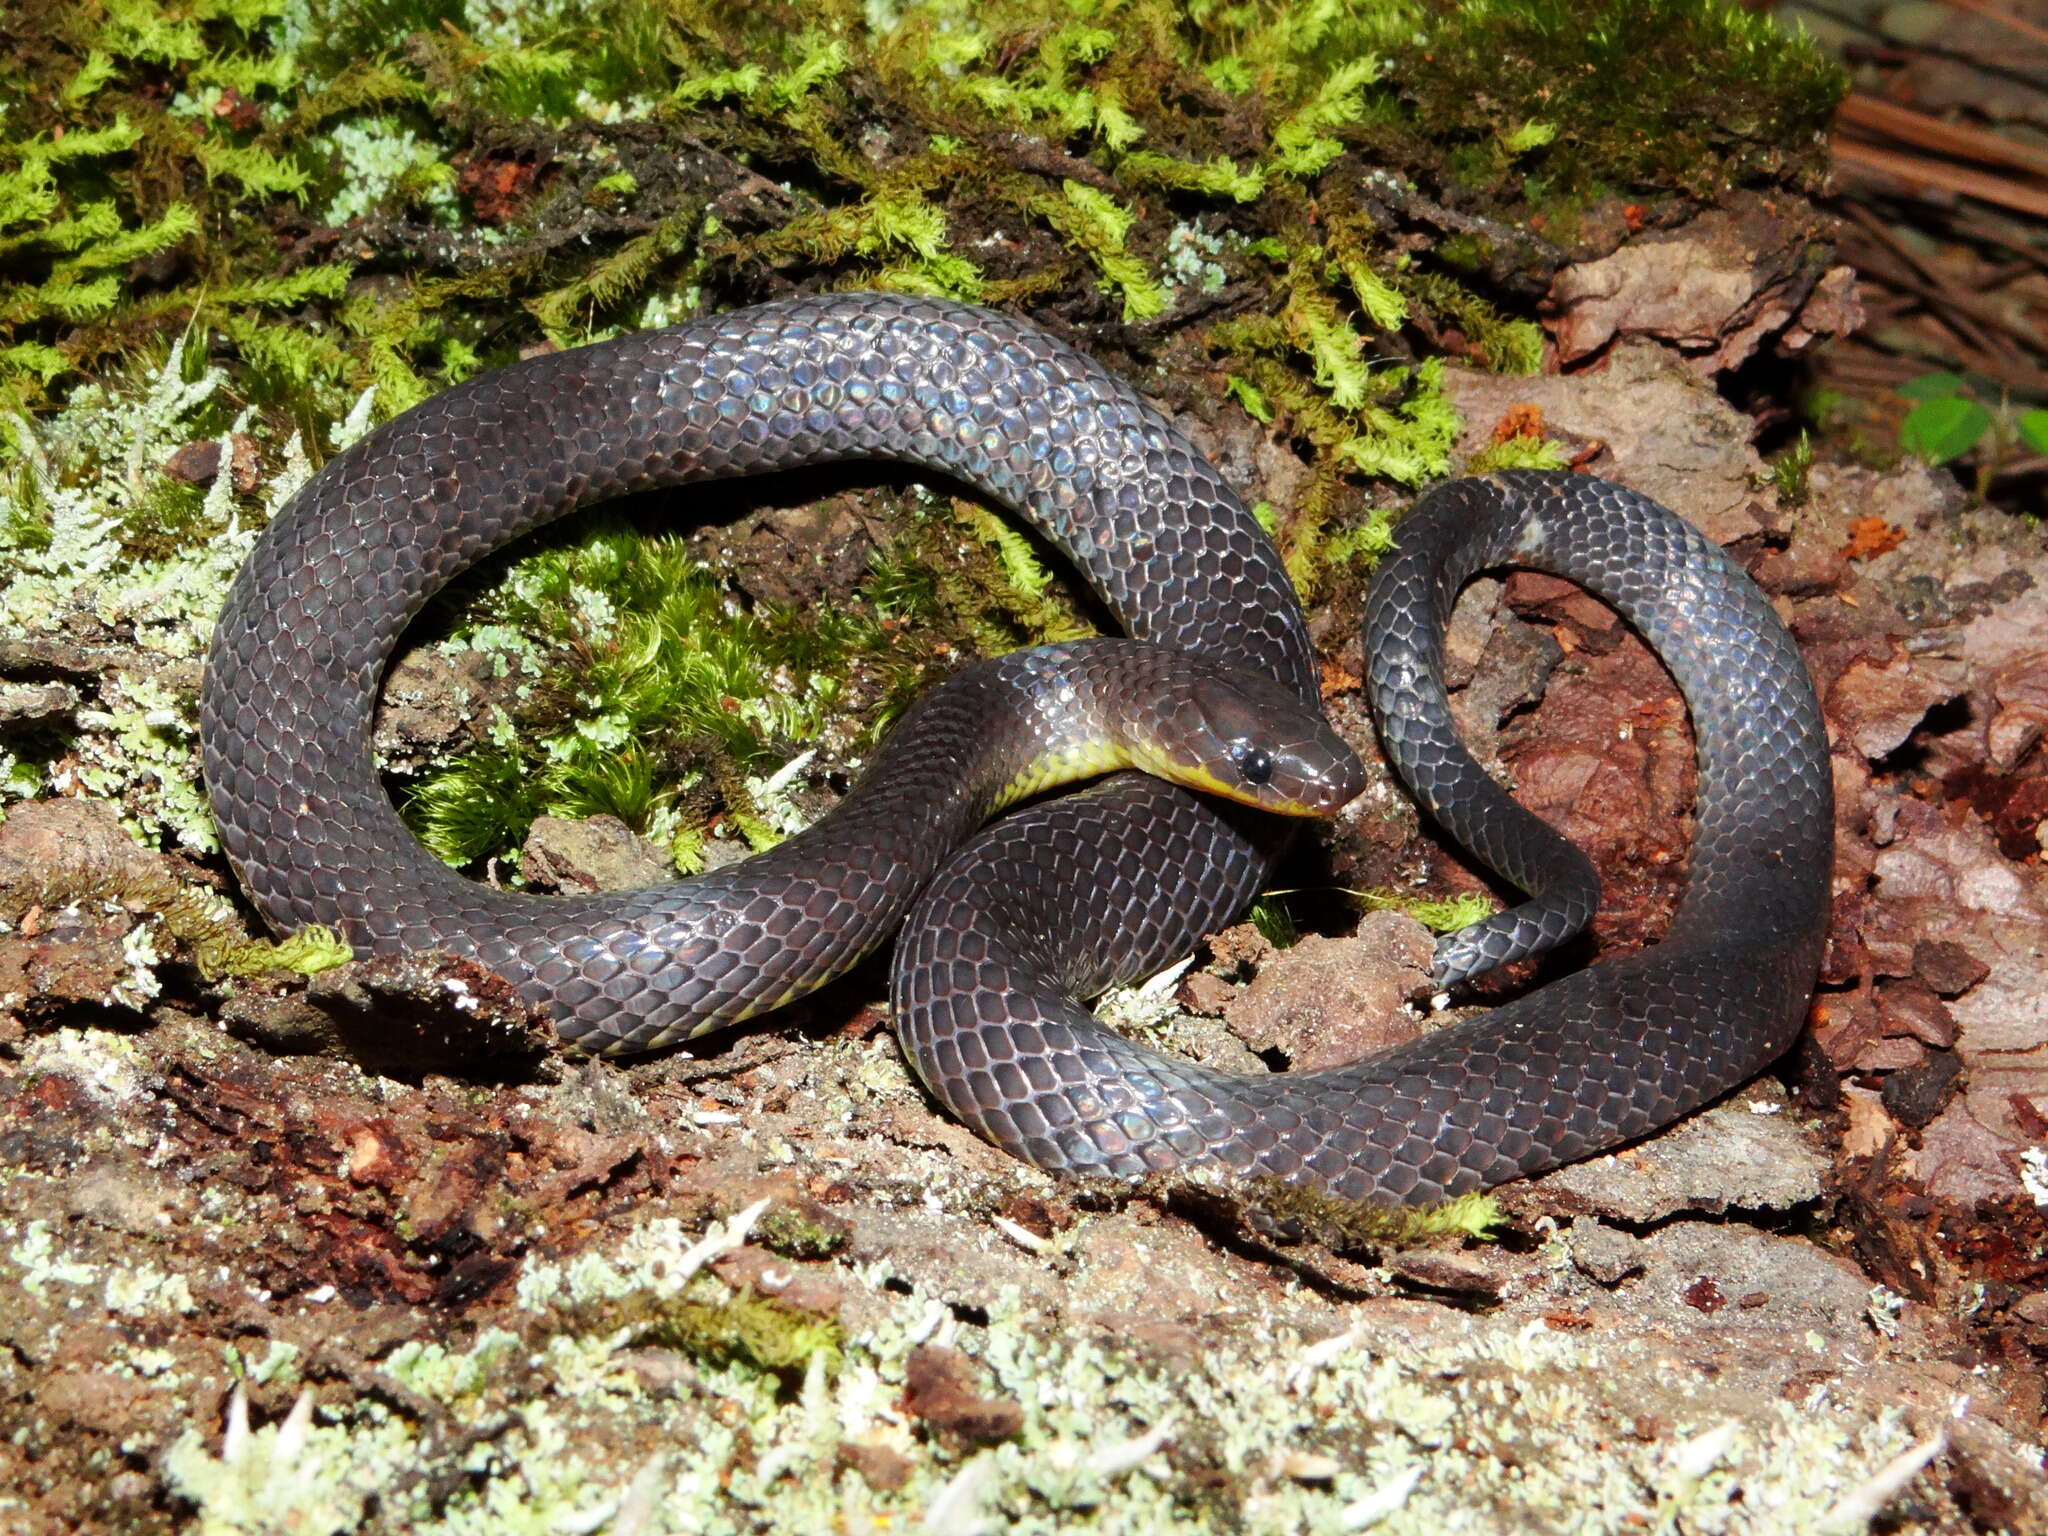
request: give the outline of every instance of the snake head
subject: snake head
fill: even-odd
[[[1282,814],[1325,818],[1364,790],[1364,770],[1355,752],[1338,736],[1320,710],[1270,678],[1190,657],[1185,672],[1172,676],[1156,697],[1156,708],[1133,721],[1129,741],[1133,763],[1150,772],[1203,791]]]

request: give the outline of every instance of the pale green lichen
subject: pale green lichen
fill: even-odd
[[[237,1388],[220,1424],[196,1423],[153,1452],[196,1529],[225,1536],[407,1531],[443,1536],[602,1528],[734,1536],[823,1529],[1137,1533],[1386,1531],[1398,1536],[1473,1527],[1611,1533],[1645,1529],[1778,1536],[1815,1529],[1914,1439],[1897,1415],[1818,1387],[1795,1401],[1766,1401],[1674,1356],[1663,1335],[1551,1327],[1537,1311],[1520,1323],[1437,1310],[1431,1328],[1353,1326],[1305,1334],[1285,1289],[1255,1282],[1227,1289],[1195,1355],[1156,1360],[1105,1328],[1048,1323],[1034,1293],[975,1280],[962,1296],[896,1271],[888,1259],[807,1267],[861,1293],[852,1328],[794,1318],[711,1277],[709,1264],[758,1230],[758,1205],[704,1231],[657,1216],[570,1258],[527,1260],[511,1298],[482,1312],[474,1333],[415,1337],[380,1357],[376,1370],[397,1387],[353,1395],[328,1373],[282,1417],[260,1425]],[[110,1264],[69,1254],[71,1227],[33,1220],[0,1229],[0,1283],[59,1311],[89,1300],[148,1330],[189,1311],[193,1293],[155,1262]],[[986,1392],[1020,1409],[1018,1434],[988,1449],[953,1448],[902,1411],[911,1352],[928,1343],[966,1352],[986,1375]],[[170,1350],[122,1348],[109,1367],[165,1393],[209,1399]],[[969,1178],[933,1186],[908,1177],[905,1200],[956,1216],[969,1243],[990,1197]],[[252,1365],[230,1352],[231,1376],[289,1390],[304,1360],[296,1347],[271,1342]],[[1840,1339],[1772,1335],[1787,1370],[1840,1371]],[[908,1464],[902,1488],[878,1493],[844,1462],[848,1446],[892,1452]],[[1088,1263],[1094,1218],[1083,1216],[1054,1240],[1026,1247],[1050,1265]],[[447,1425],[492,1426],[486,1437],[449,1435]],[[1554,1283],[1572,1283],[1561,1244]]]
[[[185,1275],[167,1273],[151,1265],[139,1265],[109,1272],[102,1289],[102,1300],[109,1311],[126,1316],[143,1316],[168,1312],[189,1316],[197,1310],[197,1304]]]
[[[835,1368],[820,1352],[794,1378],[753,1365],[672,1354],[659,1392],[646,1386],[633,1326],[585,1333],[573,1321],[594,1305],[664,1304],[688,1292],[715,1309],[723,1290],[701,1276],[686,1236],[653,1223],[600,1262],[546,1268],[522,1286],[522,1306],[548,1334],[538,1347],[503,1329],[486,1329],[470,1346],[404,1345],[388,1366],[409,1389],[465,1418],[508,1410],[505,1431],[487,1446],[432,1451],[423,1431],[363,1398],[253,1430],[233,1428],[220,1455],[189,1431],[165,1462],[205,1531],[241,1533],[359,1529],[373,1489],[383,1502],[373,1527],[453,1534],[624,1521],[639,1531],[718,1533],[881,1528],[909,1521],[948,1531],[1197,1533],[1223,1522],[1250,1532],[1443,1532],[1485,1509],[1498,1525],[1586,1532],[1665,1528],[1741,1535],[1811,1530],[1856,1483],[1912,1441],[1896,1416],[1844,1409],[1821,1392],[1737,1420],[1706,1402],[1690,1416],[1667,1394],[1658,1411],[1678,1415],[1668,1432],[1648,1439],[1598,1428],[1641,1407],[1624,1396],[1623,1373],[1658,1369],[1657,1344],[1548,1330],[1452,1326],[1434,1341],[1381,1342],[1361,1329],[1313,1339],[1250,1315],[1171,1371],[1139,1365],[1100,1331],[1049,1330],[1014,1290],[999,1295],[981,1324],[960,1323],[942,1297],[913,1286],[883,1300],[887,1269],[869,1265],[851,1277],[876,1295]],[[929,1342],[967,1351],[1022,1411],[1021,1433],[993,1448],[947,1456],[913,1435],[899,1408],[910,1351]],[[907,1484],[880,1494],[838,1464],[840,1446],[885,1448],[909,1460]],[[459,1473],[440,1508],[423,1506],[403,1471]]]
[[[58,790],[81,788],[122,802],[138,835],[206,852],[215,846],[211,822],[198,787],[194,698],[166,684],[160,663],[195,659],[202,653],[229,582],[254,541],[233,483],[234,440],[250,419],[242,412],[220,437],[222,470],[204,495],[171,525],[162,522],[162,508],[182,491],[160,468],[173,451],[203,433],[194,431],[226,377],[210,367],[189,378],[182,343],[137,388],[111,384],[82,387],[64,411],[36,425],[16,416],[11,423],[16,474],[0,483],[0,626],[23,636],[68,634],[72,616],[83,616],[123,635],[134,662],[116,666],[100,683],[98,705],[83,710]],[[134,558],[136,544],[173,546],[159,557]],[[296,478],[296,464],[288,454],[284,475]]]
[[[162,1320],[165,1315],[190,1316],[198,1307],[186,1276],[167,1272],[148,1263],[104,1267],[69,1259],[61,1254],[55,1234],[47,1221],[36,1219],[0,1228],[0,1257],[12,1271],[9,1281],[31,1297],[75,1308],[90,1293],[105,1310],[126,1318]],[[144,1355],[139,1366],[154,1366],[144,1374],[161,1375],[163,1361]]]
[[[108,991],[107,1000],[115,1005],[139,1011],[162,990],[154,968],[163,958],[156,948],[151,928],[139,924],[122,937],[122,956],[129,968],[127,976],[115,983]]]
[[[801,786],[816,754],[808,751],[798,755],[766,775],[750,776],[744,781],[749,807],[734,816],[751,846],[757,850],[771,846],[804,830],[813,817],[795,798],[795,791]]]
[[[115,677],[101,684],[102,709],[80,709],[75,718],[84,732],[77,759],[52,775],[51,788],[67,794],[81,787],[97,797],[119,801],[127,792],[139,792],[150,808],[150,820],[139,825],[167,829],[183,847],[204,852],[218,847],[199,775],[190,699],[176,696],[154,677]]]
[[[762,1201],[693,1240],[682,1223],[669,1217],[642,1224],[610,1255],[590,1249],[564,1264],[536,1263],[527,1265],[516,1289],[520,1306],[536,1313],[557,1306],[582,1306],[640,1295],[666,1300],[681,1294],[709,1262],[741,1245],[768,1205]]]
[[[146,1053],[133,1037],[107,1030],[83,1029],[67,1025],[35,1035],[23,1047],[20,1063],[23,1071],[61,1076],[91,1098],[110,1108],[139,1102],[147,1094]]]
[[[444,1402],[457,1402],[482,1396],[494,1373],[526,1356],[526,1347],[517,1335],[503,1329],[491,1328],[481,1333],[467,1350],[457,1352],[433,1341],[409,1340],[399,1345],[383,1362],[384,1370],[401,1385]]]
[[[1162,280],[1169,289],[1191,288],[1197,293],[1210,294],[1219,292],[1228,284],[1228,270],[1213,258],[1225,248],[1223,238],[1181,223],[1169,232]]]
[[[31,798],[39,792],[43,785],[44,773],[40,765],[22,761],[5,749],[0,749],[0,817],[4,817],[4,804],[5,800]]]
[[[199,1508],[195,1529],[208,1536],[336,1536],[361,1529],[367,1504],[403,1469],[414,1442],[405,1425],[373,1409],[362,1412],[346,1427],[312,1424],[310,1407],[305,1416],[244,1432],[216,1459],[198,1435],[188,1432],[164,1454],[164,1470],[173,1488]]]
[[[1113,988],[1097,1000],[1094,1011],[1103,1021],[1123,1032],[1144,1032],[1158,1029],[1177,1012],[1176,988],[1197,957],[1190,956],[1137,983]]]
[[[330,151],[342,165],[342,187],[322,212],[322,220],[329,225],[342,226],[366,216],[399,194],[431,211],[438,221],[453,228],[461,211],[453,193],[455,171],[407,125],[387,116],[337,124],[323,139],[314,141],[314,149]]]
[[[99,1276],[93,1267],[67,1258],[59,1251],[49,1223],[35,1218],[18,1227],[0,1228],[0,1239],[13,1238],[11,1246],[0,1250],[14,1271],[13,1282],[29,1295],[39,1299],[50,1297],[54,1287],[78,1288],[91,1285]]]
[[[273,1339],[266,1342],[263,1356],[258,1360],[245,1363],[239,1354],[231,1356],[231,1364],[239,1367],[248,1380],[259,1385],[289,1382],[297,1379],[304,1352],[297,1346],[282,1339]]]

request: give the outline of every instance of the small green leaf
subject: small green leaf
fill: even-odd
[[[2048,454],[2048,410],[2030,409],[2019,413],[2015,422],[2017,433],[2023,444],[2036,453]]]
[[[1555,139],[1558,130],[1555,124],[1532,120],[1501,136],[1502,147],[1511,155],[1521,155],[1549,144]]]
[[[1244,95],[1252,89],[1253,73],[1243,57],[1233,54],[1215,60],[1204,67],[1204,73],[1218,89],[1233,95]]]
[[[1933,465],[1944,463],[1969,450],[1992,427],[1990,412],[1973,400],[1951,396],[1923,399],[1910,411],[1901,425],[1899,434],[1901,446]]]
[[[113,77],[115,70],[112,60],[105,52],[94,49],[69,82],[61,88],[60,97],[66,106],[76,106],[89,98]]]
[[[1960,395],[1966,389],[1966,381],[1958,375],[1946,372],[1932,372],[1905,381],[1898,385],[1895,392],[1902,397],[1915,400],[1929,400]]]
[[[1274,417],[1273,409],[1262,391],[1249,381],[1234,374],[1228,374],[1225,379],[1226,389],[1250,415],[1262,423],[1270,423]]]

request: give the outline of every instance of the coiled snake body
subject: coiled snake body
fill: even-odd
[[[1832,839],[1825,736],[1801,659],[1764,598],[1718,549],[1645,497],[1588,477],[1522,471],[1442,486],[1412,510],[1369,596],[1366,656],[1388,755],[1434,817],[1493,867],[1540,897],[1439,954],[1447,979],[1554,942],[1583,922],[1596,887],[1583,859],[1486,779],[1452,734],[1440,682],[1440,632],[1460,583],[1485,566],[1522,563],[1579,581],[1616,606],[1664,657],[1692,708],[1701,773],[1688,891],[1663,944],[1568,976],[1488,1014],[1338,1070],[1240,1078],[1164,1058],[1100,1026],[1076,1000],[1170,962],[1237,915],[1285,842],[1282,822],[1143,775],[1123,774],[1004,818],[965,846],[923,891],[900,940],[893,986],[898,1031],[920,1074],[949,1108],[1004,1147],[1051,1170],[1126,1176],[1198,1161],[1319,1184],[1342,1197],[1424,1201],[1526,1174],[1661,1127],[1762,1069],[1796,1033],[1819,961]],[[437,589],[488,552],[574,507],[627,491],[853,459],[895,460],[944,472],[1027,517],[1076,564],[1130,634],[1270,676],[1313,705],[1314,662],[1299,606],[1268,538],[1203,457],[1128,386],[1042,331],[992,311],[885,294],[853,294],[789,301],[533,359],[470,381],[405,414],[334,459],[266,531],[232,590],[213,644],[202,700],[202,752],[223,843],[254,900],[275,925],[334,922],[359,949],[447,948],[475,955],[553,1013],[564,1039],[597,1052],[647,1048],[779,1002],[850,964],[846,925],[916,895],[877,828],[785,902],[736,871],[645,891],[559,900],[488,889],[441,866],[405,830],[379,784],[369,745],[377,688],[403,628]]]

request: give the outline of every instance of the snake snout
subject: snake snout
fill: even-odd
[[[1288,804],[1272,807],[1293,814],[1328,818],[1365,791],[1365,775],[1361,758],[1318,717],[1316,732],[1276,756],[1275,783],[1283,785]]]
[[[1278,740],[1278,745],[1250,747],[1271,764],[1268,779],[1256,796],[1241,797],[1264,808],[1285,814],[1328,818],[1363,791],[1365,782],[1362,762],[1321,716],[1295,704],[1291,712],[1293,719],[1269,722],[1265,735]]]
[[[1301,700],[1293,691],[1264,676],[1217,667],[1201,669],[1169,724],[1176,751],[1190,771],[1175,775],[1215,794],[1282,814],[1325,818],[1363,791],[1365,775],[1361,761],[1317,709]]]

